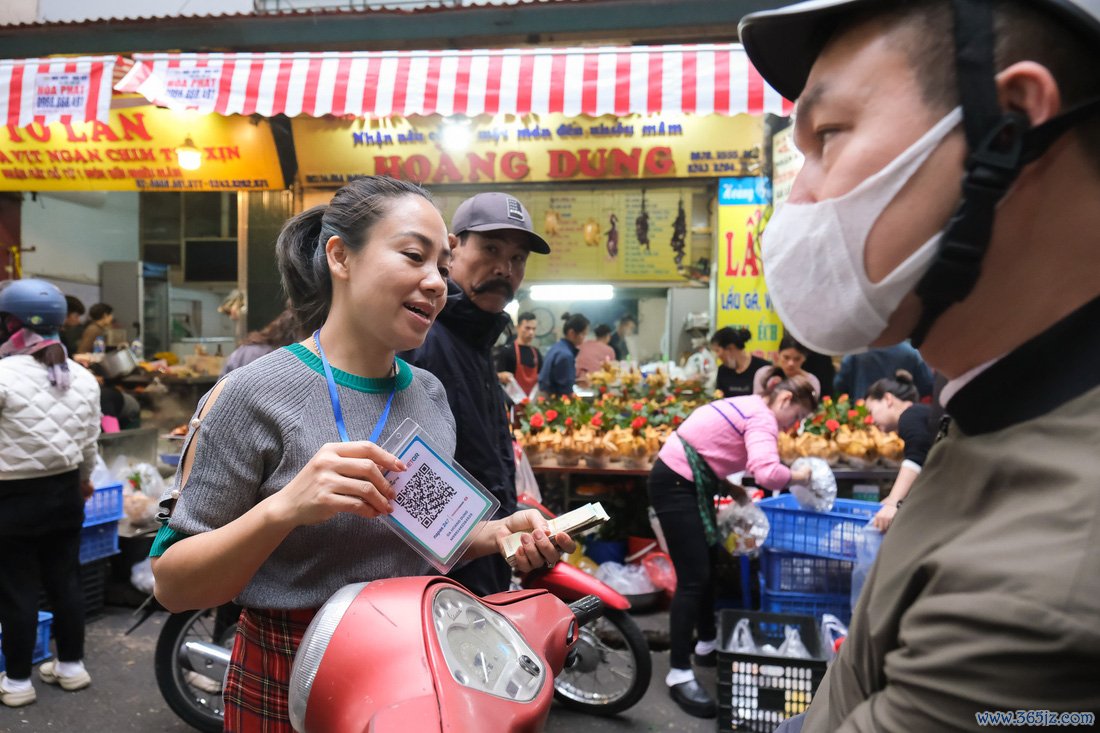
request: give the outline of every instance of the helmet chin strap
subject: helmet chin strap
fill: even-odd
[[[948,224],[937,254],[929,269],[918,283],[915,291],[922,303],[921,318],[910,336],[913,346],[920,347],[934,323],[951,305],[967,298],[978,279],[989,243],[997,207],[1025,166],[1045,153],[1056,140],[1078,123],[1100,112],[1100,97],[1089,100],[1034,128],[1023,114],[1003,111],[998,101],[995,76],[993,3],[986,0],[952,0],[955,20],[956,69],[969,153],[965,166],[960,204]]]

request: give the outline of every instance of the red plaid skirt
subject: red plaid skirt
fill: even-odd
[[[279,611],[256,609],[244,609],[240,617],[224,691],[224,731],[232,733],[292,733],[288,711],[288,693],[293,657],[316,610]]]

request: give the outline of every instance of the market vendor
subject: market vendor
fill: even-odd
[[[817,406],[817,394],[805,376],[787,377],[775,366],[765,380],[765,393],[718,400],[695,409],[665,443],[650,473],[648,485],[650,502],[658,517],[676,572],[677,584],[670,609],[670,671],[665,679],[672,698],[687,714],[704,718],[716,716],[716,700],[696,681],[691,664],[693,631],[699,640],[694,647],[696,662],[714,667],[717,648],[711,561],[711,551],[719,541],[713,501],[725,476],[749,470],[757,484],[767,489],[780,489],[795,481],[804,482],[810,479],[809,467],[793,472],[780,461],[776,435],[813,413]]]
[[[538,384],[538,376],[543,360],[542,354],[534,343],[538,316],[531,312],[523,312],[517,316],[516,335],[512,342],[498,349],[495,355],[495,360],[498,377],[502,384],[507,384],[509,379],[515,379],[525,394],[530,394]]]
[[[821,395],[821,384],[817,376],[804,369],[810,350],[788,333],[785,333],[779,344],[775,366],[780,367],[786,377],[791,378],[801,376],[809,381],[819,399]],[[753,394],[764,394],[766,390],[766,382],[772,371],[772,366],[768,365],[757,370],[754,375],[753,388]]]
[[[751,338],[751,332],[746,328],[725,327],[715,332],[710,340],[710,346],[720,362],[717,372],[715,386],[726,398],[753,394],[754,379],[758,371],[772,365],[767,361],[750,353],[746,347]]]
[[[584,315],[567,313],[562,316],[563,322],[563,337],[548,350],[539,378],[539,391],[548,396],[572,395],[577,380],[576,361],[580,346],[586,341],[589,321]]]
[[[894,378],[881,379],[870,386],[866,398],[866,405],[876,425],[885,433],[896,431],[904,443],[904,459],[890,493],[882,502],[882,507],[872,520],[874,526],[882,532],[886,532],[922,469],[934,438],[931,409],[928,405],[918,403],[920,396],[913,376],[905,370],[898,370]]]

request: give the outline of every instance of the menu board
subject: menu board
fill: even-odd
[[[691,264],[690,236],[692,196],[702,190],[697,186],[650,189],[588,189],[564,188],[560,191],[534,191],[517,194],[532,216],[535,229],[551,245],[551,255],[534,255],[529,258],[525,279],[529,282],[583,282],[638,283],[678,282],[686,277],[686,270]],[[470,194],[437,193],[435,197],[449,222],[457,205]]]

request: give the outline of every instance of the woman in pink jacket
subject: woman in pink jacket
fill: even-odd
[[[708,666],[715,665],[716,633],[710,551],[717,541],[712,498],[727,475],[747,470],[758,486],[773,490],[785,487],[793,480],[809,480],[809,470],[794,475],[778,458],[777,433],[797,423],[816,410],[818,397],[810,382],[803,376],[787,377],[777,366],[765,381],[765,393],[720,400],[697,408],[662,447],[649,478],[649,496],[660,522],[677,575],[677,585],[670,609],[671,669],[666,679],[672,699],[686,712],[697,717],[714,717],[717,713],[714,698],[696,682],[691,666],[692,631],[697,631],[699,640],[694,649],[697,662]]]

